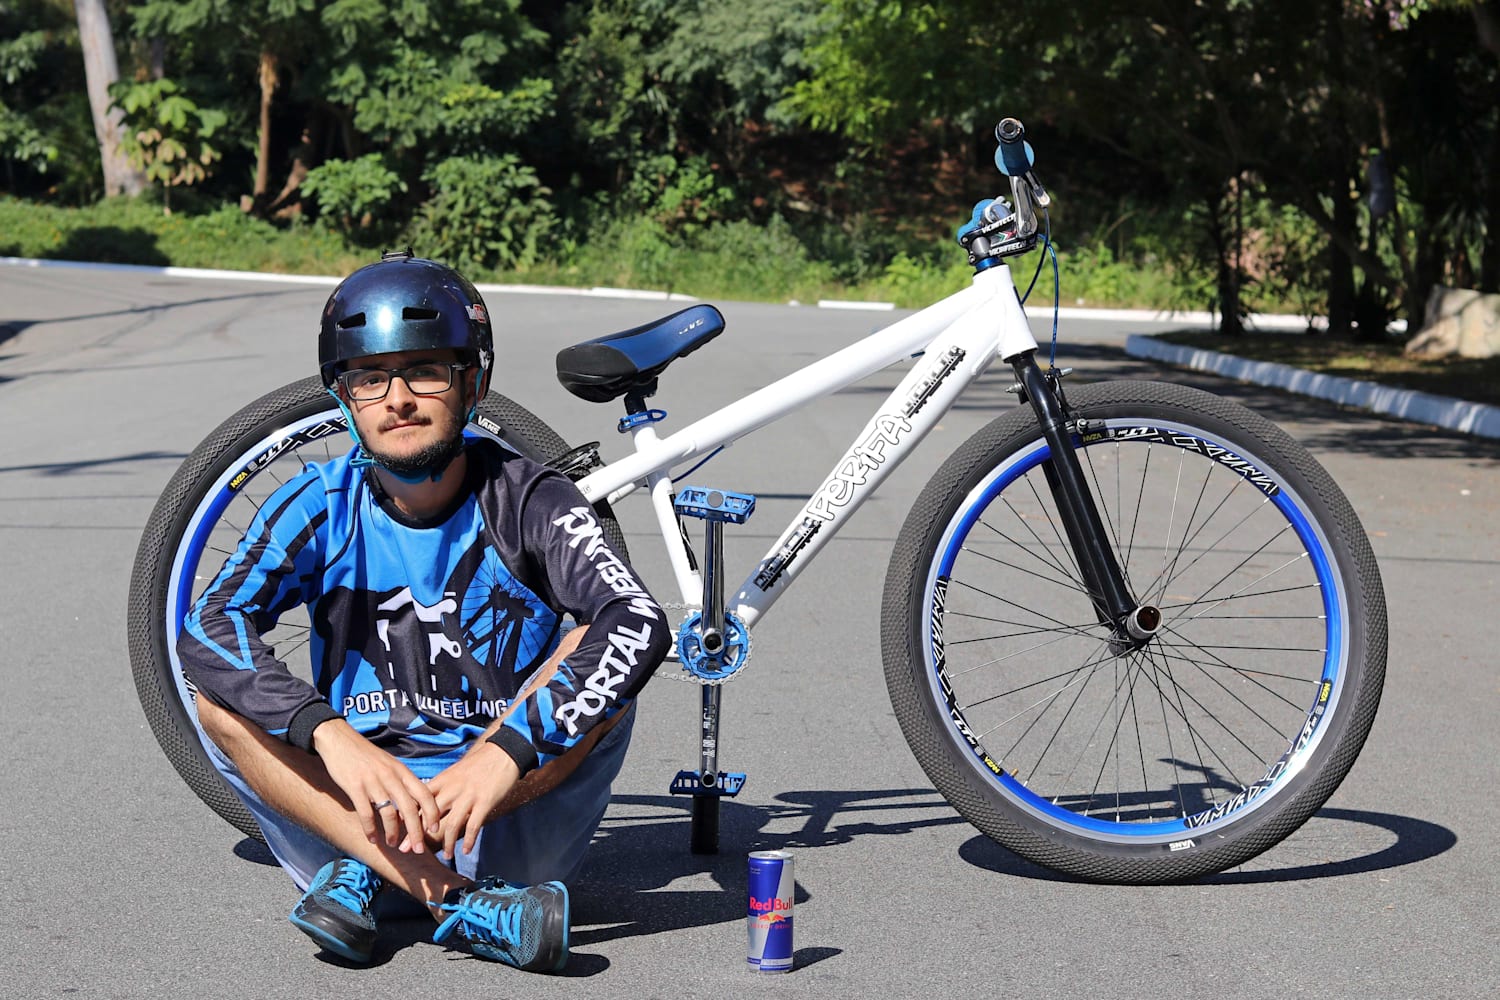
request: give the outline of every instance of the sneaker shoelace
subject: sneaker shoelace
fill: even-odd
[[[442,905],[443,911],[457,913],[465,937],[469,939],[476,937],[513,948],[520,946],[523,915],[523,906],[514,901],[507,901],[492,891],[470,891],[456,903]]]
[[[377,880],[372,871],[367,866],[357,863],[337,865],[329,883],[325,888],[327,896],[354,912],[363,912],[370,907],[377,885]]]

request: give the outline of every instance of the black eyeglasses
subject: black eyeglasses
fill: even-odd
[[[403,379],[411,392],[417,395],[438,395],[452,387],[454,373],[468,369],[470,365],[462,363],[429,362],[402,368],[388,369],[366,368],[348,370],[338,375],[338,380],[353,401],[367,402],[381,400],[388,394],[393,379],[399,377]]]

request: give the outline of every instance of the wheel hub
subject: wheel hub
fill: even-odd
[[[1143,648],[1158,633],[1163,617],[1161,611],[1155,605],[1139,605],[1131,612],[1113,629],[1110,644],[1111,652],[1116,656],[1122,656]]]

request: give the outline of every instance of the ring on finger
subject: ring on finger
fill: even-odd
[[[393,806],[393,800],[388,799],[381,802],[373,804],[373,809],[378,812],[388,806]]]

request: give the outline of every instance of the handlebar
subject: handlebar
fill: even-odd
[[[995,156],[996,167],[1009,178],[1016,215],[1019,222],[1018,235],[1030,236],[1038,230],[1035,208],[1047,208],[1050,204],[1050,197],[1033,172],[1034,152],[1030,144],[1025,141],[1025,126],[1017,119],[1007,117],[995,126],[995,135],[999,144]]]
[[[970,221],[958,233],[959,242],[969,251],[971,263],[981,269],[999,262],[1001,258],[1029,251],[1034,247],[1038,230],[1037,208],[1046,209],[1050,204],[1050,197],[1033,172],[1034,150],[1025,140],[1025,127],[1017,118],[1006,117],[993,130],[999,144],[994,157],[997,169],[1010,180],[1011,202],[993,198],[976,205]]]

